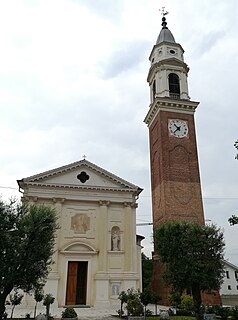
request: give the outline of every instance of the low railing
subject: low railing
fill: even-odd
[[[170,93],[169,96],[170,94],[170,98],[178,100],[179,98],[180,100],[180,94],[174,93]]]

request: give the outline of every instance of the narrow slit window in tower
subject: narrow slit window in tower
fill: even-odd
[[[152,86],[152,103],[155,99],[156,91],[156,80],[154,80]]]

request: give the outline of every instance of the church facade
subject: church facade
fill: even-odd
[[[43,204],[55,208],[58,218],[59,228],[56,235],[55,251],[50,273],[43,292],[50,293],[55,297],[55,307],[72,306],[81,306],[109,307],[118,306],[118,296],[121,291],[130,288],[141,289],[141,241],[143,237],[136,235],[136,216],[137,200],[142,189],[122,179],[84,159],[80,161],[17,181],[23,196],[23,200],[30,204]],[[33,300],[25,304],[34,304]]]

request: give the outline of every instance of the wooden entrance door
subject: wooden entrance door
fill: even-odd
[[[76,261],[69,261],[68,264],[67,288],[66,293],[66,305],[84,305],[86,304],[87,282],[87,278],[88,262],[84,261],[80,262]]]

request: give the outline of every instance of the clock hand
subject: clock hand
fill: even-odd
[[[176,130],[173,132],[176,133],[176,131],[180,131],[181,126],[176,126],[175,124]]]

